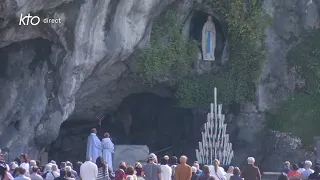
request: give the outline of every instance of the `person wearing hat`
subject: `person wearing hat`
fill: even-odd
[[[143,166],[142,170],[141,175],[145,177],[145,180],[161,180],[161,170],[160,166],[155,163],[157,159],[157,156],[153,153],[151,153],[148,158],[149,162],[145,165]]]

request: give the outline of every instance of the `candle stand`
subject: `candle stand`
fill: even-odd
[[[214,159],[218,159],[221,165],[226,165],[224,166],[230,165],[233,155],[232,144],[229,140],[229,136],[226,132],[227,124],[224,123],[225,119],[225,115],[222,112],[222,105],[217,103],[217,88],[214,88],[214,103],[210,103],[210,112],[207,116],[207,121],[204,125],[205,130],[202,134],[202,142],[199,142],[199,149],[196,150],[196,158],[200,164],[208,165],[212,165]]]

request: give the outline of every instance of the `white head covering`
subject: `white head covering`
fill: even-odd
[[[197,172],[197,168],[194,166],[192,166],[192,172],[195,172],[193,173]]]

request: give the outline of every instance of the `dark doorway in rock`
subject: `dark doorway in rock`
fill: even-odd
[[[114,115],[113,120],[109,121],[104,121],[102,124],[102,131],[106,131],[110,133],[113,138],[113,143],[118,144],[143,145],[147,145],[151,152],[159,152],[158,154],[178,155],[185,154],[194,158],[194,151],[197,147],[197,143],[201,136],[200,132],[202,124],[201,122],[197,123],[190,109],[176,107],[174,99],[170,98],[164,98],[152,93],[138,93],[136,94],[132,94],[125,98]]]
[[[115,145],[147,145],[151,152],[156,152],[159,157],[166,154],[178,156],[184,154],[188,156],[190,160],[195,160],[195,150],[201,137],[201,128],[206,120],[205,114],[203,118],[195,117],[190,109],[176,107],[174,99],[170,98],[165,98],[152,93],[142,92],[144,93],[131,94],[124,99],[120,105],[117,111],[111,114],[106,114],[105,118],[102,122],[99,135],[101,139],[104,132],[109,132]],[[52,143],[48,149],[49,153],[49,159],[56,159],[58,162],[68,160],[74,162],[85,159],[86,149],[86,141],[92,127],[97,127],[97,121],[90,122],[78,119],[74,119],[64,122],[61,126],[59,136],[56,141]]]
[[[194,39],[198,41],[200,45],[199,46],[200,50],[201,48],[202,34],[202,29],[208,18],[208,17],[210,14],[200,11],[195,11],[193,14],[190,25],[190,29],[189,36]],[[211,15],[213,18],[213,23],[215,24],[216,32],[216,42],[215,55],[217,63],[222,61],[222,56],[226,41],[226,38],[221,25],[220,21],[213,16]]]

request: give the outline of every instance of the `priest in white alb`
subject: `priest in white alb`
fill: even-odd
[[[102,140],[102,156],[105,161],[111,169],[113,169],[112,164],[112,153],[114,153],[114,145],[111,140],[110,137],[109,133],[106,132],[104,135],[104,138]]]
[[[91,157],[93,162],[96,162],[96,160],[102,153],[101,154],[102,149],[101,146],[101,142],[100,140],[97,136],[97,132],[96,128],[92,128],[94,129],[91,129],[91,133],[88,138],[87,147],[87,151],[86,155],[87,157]]]

